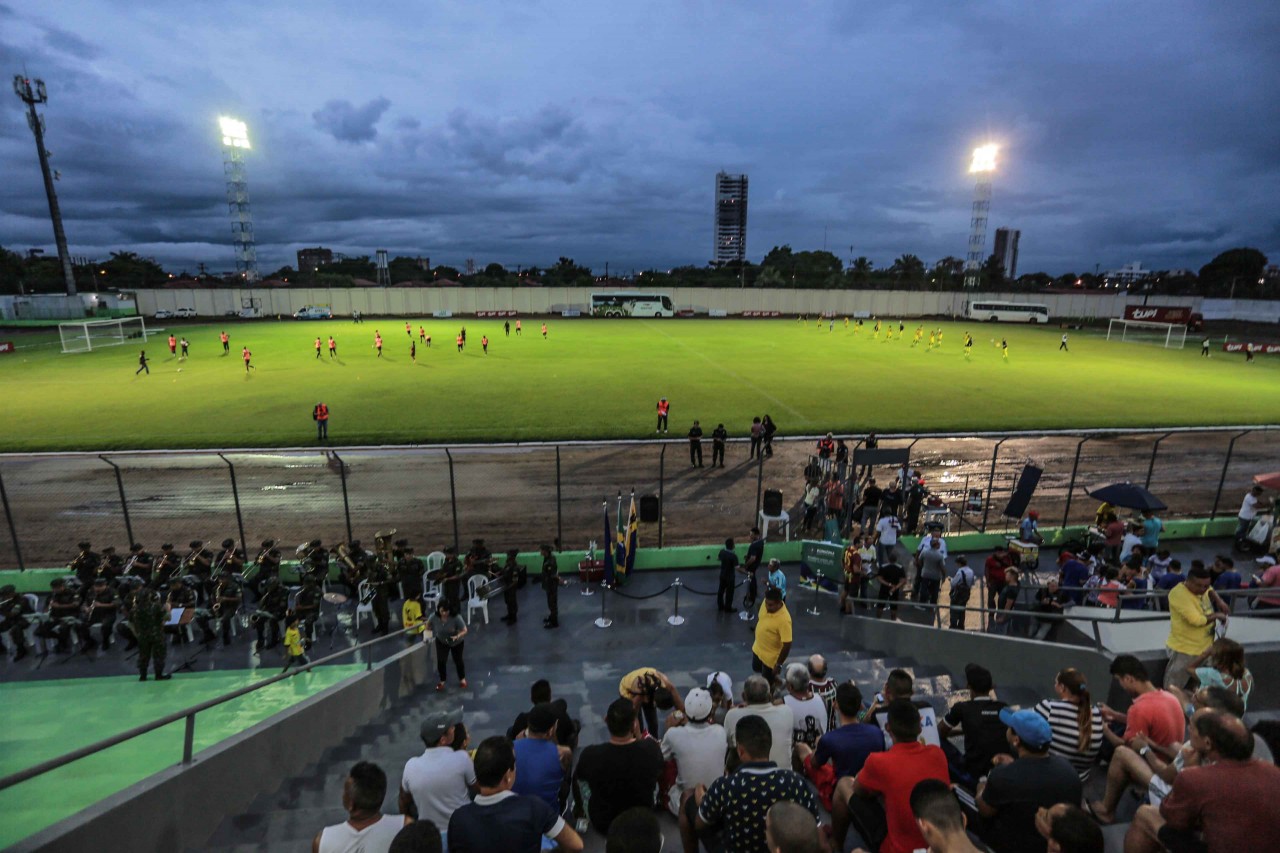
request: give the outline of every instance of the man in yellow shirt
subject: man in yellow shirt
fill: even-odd
[[[1170,632],[1166,643],[1168,660],[1164,677],[1165,689],[1172,687],[1185,688],[1190,675],[1188,667],[1212,646],[1216,622],[1226,622],[1229,608],[1212,588],[1212,576],[1208,569],[1200,565],[1192,568],[1188,573],[1186,580],[1173,588],[1168,597],[1170,616]]]
[[[758,614],[758,620],[755,630],[755,640],[752,647],[752,670],[763,675],[772,685],[776,682],[792,646],[792,620],[783,600],[781,590],[771,586],[766,593]]]
[[[620,681],[619,688],[620,696],[632,702],[636,708],[642,724],[642,729],[656,738],[660,736],[658,725],[658,710],[666,711],[680,706],[679,697],[670,679],[663,672],[651,667],[643,667],[627,673]]]

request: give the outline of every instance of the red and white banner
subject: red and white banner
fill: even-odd
[[[476,312],[476,316],[481,318],[492,317],[514,317],[518,316],[518,312],[513,310],[482,310]]]
[[[15,345],[11,342],[0,342],[0,354],[6,354],[15,352]]]
[[[768,311],[744,310],[740,316],[754,318],[758,317],[765,318],[773,318],[782,317],[781,312],[777,311]]]
[[[1223,352],[1240,353],[1244,352],[1246,347],[1250,347],[1255,354],[1280,354],[1280,344],[1270,344],[1239,342],[1225,343],[1223,346]]]
[[[1186,307],[1148,306],[1140,305],[1126,305],[1124,311],[1124,319],[1129,320],[1178,324],[1184,324],[1190,321],[1193,309]]]

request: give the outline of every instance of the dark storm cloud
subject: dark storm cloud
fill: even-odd
[[[353,255],[385,248],[446,263],[547,264],[563,253],[600,269],[704,263],[710,254],[713,176],[718,169],[749,172],[751,180],[749,255],[756,260],[777,243],[863,255],[884,266],[906,251],[930,261],[965,252],[973,181],[966,173],[969,149],[990,138],[1002,144],[990,225],[1022,228],[1022,269],[1081,270],[1139,259],[1149,268],[1198,266],[1223,249],[1248,244],[1280,256],[1280,226],[1273,208],[1280,189],[1280,122],[1273,81],[1279,78],[1280,4],[1084,0],[1068,6],[1011,0],[942,4],[920,0],[883,4],[805,0],[784,10],[762,0],[738,3],[732,16],[711,0],[662,0],[642,8],[559,0],[462,6],[390,0],[355,19],[337,0],[268,9],[240,0],[211,7],[166,0],[132,6],[105,0],[67,0],[54,16],[0,4],[0,70],[27,70],[49,83],[48,140],[74,253],[93,255],[127,247],[180,267],[231,265],[216,116],[229,113],[248,122],[254,146],[246,158],[263,268],[290,262],[297,246],[319,243]],[[12,165],[0,187],[0,244],[50,247],[47,212],[26,123],[14,99],[0,113],[0,161]]]
[[[330,100],[320,109],[311,114],[316,126],[343,142],[365,142],[374,140],[377,136],[377,124],[390,105],[390,101],[382,97],[378,97],[358,107],[346,100]]]

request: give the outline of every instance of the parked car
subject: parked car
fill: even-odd
[[[161,320],[166,319],[170,319],[174,317],[174,313],[167,309],[158,309],[154,315],[154,319]]]
[[[293,314],[293,318],[301,320],[327,320],[332,319],[332,310],[327,306],[305,306]]]
[[[176,318],[195,318],[197,314],[195,309],[191,307],[180,307],[176,309]]]

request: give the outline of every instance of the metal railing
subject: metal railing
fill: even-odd
[[[0,778],[0,790],[4,790],[120,744],[185,719],[185,729],[181,764],[189,765],[193,759],[196,718],[197,714],[303,673],[382,643],[405,636],[410,628],[372,639],[290,670],[253,683],[149,722]],[[368,657],[366,671],[373,671],[373,657]]]
[[[77,541],[90,540],[97,547],[141,542],[153,553],[162,542],[236,540],[252,549],[261,539],[274,538],[283,550],[305,541],[371,540],[376,531],[394,529],[422,552],[484,536],[494,546],[532,550],[543,541],[575,549],[600,536],[600,498],[653,496],[661,508],[656,522],[641,524],[642,547],[700,544],[738,534],[756,523],[766,489],[780,489],[795,526],[804,512],[800,500],[816,438],[775,438],[772,458],[750,458],[746,440],[729,440],[725,469],[696,469],[685,464],[685,440],[365,448],[0,455],[0,504],[7,522],[0,529],[0,569],[61,566],[69,562]],[[1092,520],[1095,503],[1085,495],[1090,486],[1126,480],[1145,484],[1171,504],[1165,518],[1234,516],[1236,495],[1245,494],[1255,473],[1273,469],[1280,454],[1280,426],[1229,428],[883,435],[878,448],[906,450],[908,467],[921,473],[931,495],[942,502],[947,520],[965,530],[1006,530],[1012,522],[1000,514],[1028,460],[1044,469],[1033,502],[1045,523],[1081,524]],[[897,465],[861,471],[831,462],[830,469],[845,486],[844,512],[852,512],[868,473],[884,482],[900,473]],[[848,439],[852,455],[861,443]]]

